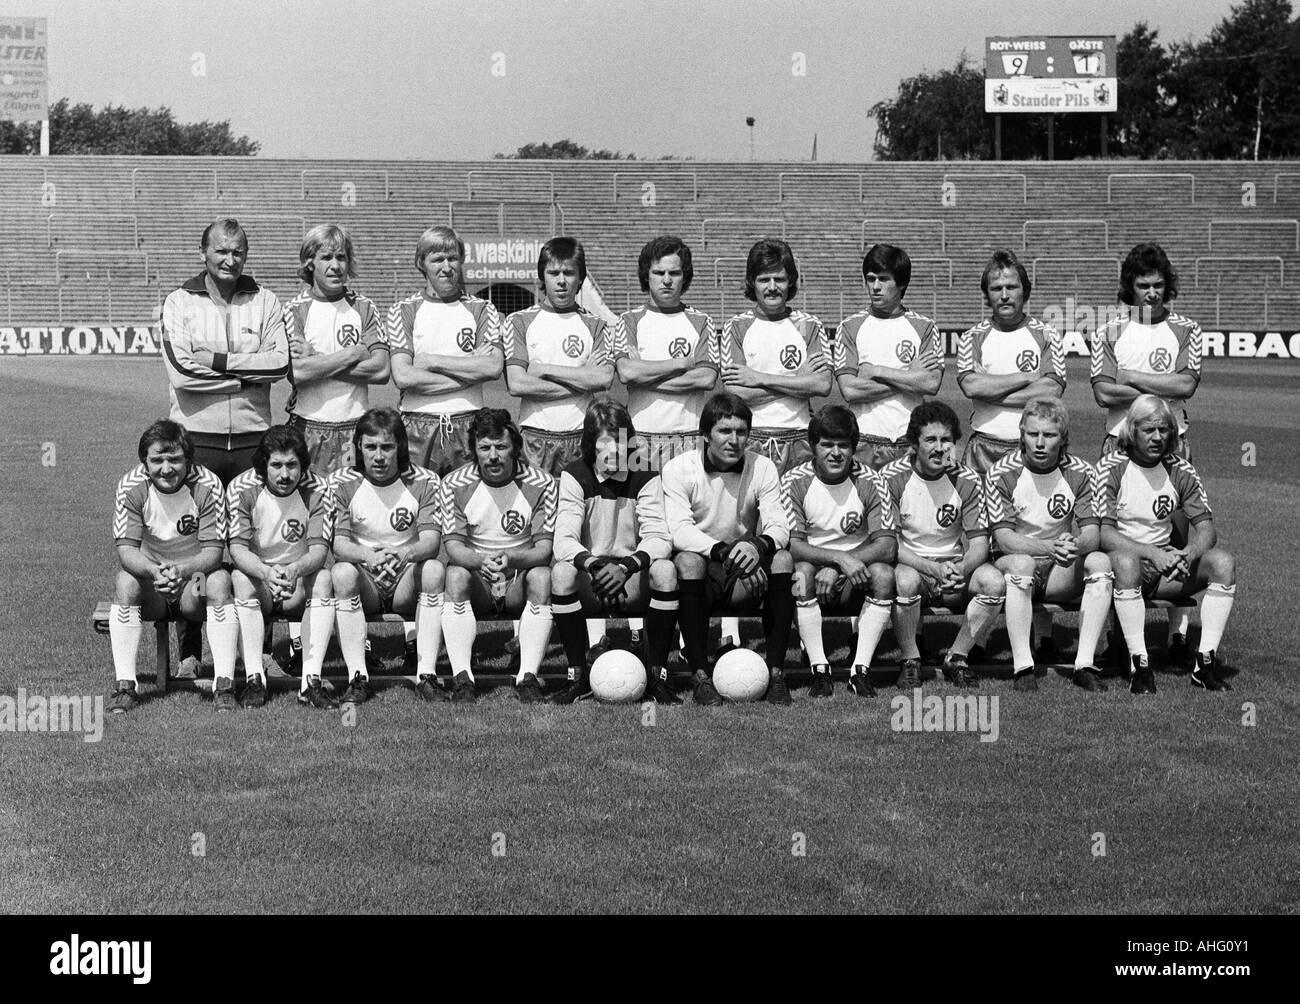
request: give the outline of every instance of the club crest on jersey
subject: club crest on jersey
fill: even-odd
[[[1062,519],[1070,512],[1070,500],[1064,493],[1056,493],[1048,500],[1047,507],[1048,513],[1055,519]]]
[[[895,354],[899,361],[909,365],[915,359],[917,352],[916,346],[912,341],[905,340],[898,343],[895,350]]]
[[[672,340],[668,348],[669,353],[672,358],[684,358],[690,353],[690,345],[686,338],[682,337],[677,337]]]
[[[958,511],[957,507],[950,503],[946,503],[939,507],[936,513],[936,520],[939,526],[946,528],[952,525],[956,520],[958,515]]]
[[[788,370],[793,370],[798,368],[802,362],[802,354],[798,346],[792,345],[787,345],[782,350],[780,354],[780,363]]]
[[[338,341],[341,346],[350,346],[358,343],[359,339],[359,332],[355,325],[349,324],[344,324],[338,330],[337,337]]]
[[[1166,519],[1172,514],[1174,507],[1173,499],[1167,495],[1161,494],[1154,499],[1152,506],[1153,513],[1157,519]]]
[[[525,527],[526,523],[524,516],[517,510],[510,509],[503,513],[501,517],[501,526],[504,532],[511,535],[518,535],[522,533]]]
[[[862,523],[861,514],[857,512],[848,512],[840,519],[840,528],[843,533],[847,535],[856,533],[860,528]]]
[[[1040,360],[1038,353],[1031,349],[1027,349],[1020,352],[1016,358],[1016,365],[1021,372],[1033,372],[1038,368]]]
[[[1163,347],[1158,347],[1150,353],[1148,361],[1152,368],[1156,372],[1165,372],[1172,366],[1172,359],[1171,355],[1167,349]]]
[[[186,513],[177,520],[176,527],[178,533],[184,535],[192,535],[197,533],[199,528],[199,523],[196,515],[190,513]]]
[[[464,327],[457,332],[456,339],[457,344],[461,351],[465,353],[470,353],[474,347],[474,329],[470,327]]]
[[[306,532],[306,528],[303,522],[295,518],[290,518],[285,520],[281,527],[281,535],[284,540],[291,543],[302,540]]]
[[[390,514],[389,521],[393,529],[399,532],[404,532],[410,529],[414,523],[415,519],[414,513],[410,510],[404,507],[398,507]]]
[[[566,355],[572,358],[577,358],[582,354],[584,346],[583,341],[577,334],[570,334],[564,340],[562,344],[562,348]]]

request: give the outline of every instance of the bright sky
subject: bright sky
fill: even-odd
[[[170,106],[180,120],[229,119],[235,132],[259,140],[265,157],[473,159],[514,150],[526,142],[563,140],[651,157],[668,154],[706,159],[748,159],[746,116],[755,116],[754,151],[757,159],[806,159],[816,132],[820,160],[868,160],[874,133],[870,105],[893,96],[902,77],[952,66],[963,49],[979,60],[987,34],[1124,34],[1142,17],[1168,42],[1203,37],[1229,11],[1229,0],[1096,0],[1067,4],[1054,0],[787,0],[425,0],[388,0],[371,4],[341,0],[228,0],[208,4],[154,0],[0,0],[0,15],[49,17],[51,97],[132,106]]]

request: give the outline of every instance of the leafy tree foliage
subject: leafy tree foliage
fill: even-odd
[[[50,153],[58,154],[201,155],[253,156],[261,145],[245,136],[234,137],[228,121],[215,122],[178,123],[169,108],[148,109],[109,105],[97,112],[89,103],[72,104],[64,97],[50,106]],[[40,127],[38,123],[0,123],[0,152],[11,154],[39,154]]]
[[[1291,0],[1243,0],[1203,40],[1164,45],[1147,22],[1140,22],[1117,42],[1119,111],[1106,119],[1109,154],[1135,158],[1224,159],[1300,157],[1300,18],[1295,18]],[[877,120],[876,157],[885,160],[984,159],[994,156],[993,117],[984,113],[983,74],[964,54],[953,69],[903,79],[894,99],[877,103],[869,112]],[[1059,160],[1099,155],[1100,115],[1082,113],[1050,116],[1054,129],[1054,154]],[[1003,115],[1003,156],[1009,160],[1046,157],[1049,115]]]
[[[993,157],[993,139],[991,121],[984,113],[984,75],[963,52],[953,69],[931,74],[920,74],[901,81],[896,99],[877,103],[869,112],[878,121],[874,152],[879,160],[985,159]]]
[[[522,146],[513,154],[496,153],[493,159],[564,159],[587,160],[636,160],[635,155],[606,150],[591,150],[568,139],[564,139],[554,143],[529,143]]]

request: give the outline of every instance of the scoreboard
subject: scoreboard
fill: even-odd
[[[1076,112],[1105,113],[1117,111],[1116,40],[1114,36],[1077,36],[1040,36],[990,37],[986,39],[985,82],[985,108],[987,113],[1022,113],[1045,114]]]

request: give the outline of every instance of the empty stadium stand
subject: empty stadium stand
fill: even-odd
[[[419,287],[409,254],[426,226],[450,222],[467,237],[511,236],[535,239],[562,232],[581,238],[610,308],[618,312],[641,300],[634,266],[640,246],[653,233],[679,232],[696,251],[696,280],[689,299],[719,321],[747,306],[742,294],[744,254],[757,235],[785,236],[795,248],[802,272],[799,305],[832,325],[863,303],[859,261],[864,247],[881,240],[905,245],[916,262],[909,302],[948,328],[970,325],[984,314],[978,287],[979,264],[998,245],[1016,249],[1035,276],[1031,310],[1074,303],[1099,308],[1114,302],[1118,262],[1133,243],[1154,238],[1164,244],[1182,275],[1179,309],[1213,330],[1300,330],[1300,171],[1294,163],[1156,162],[815,164],[622,161],[308,161],[241,158],[3,156],[0,170],[0,323],[150,323],[168,291],[198,268],[195,244],[202,227],[215,216],[238,216],[250,233],[249,271],[286,298],[296,290],[296,250],[303,231],[318,222],[341,222],[355,234],[362,274],[357,286],[384,304]]]

